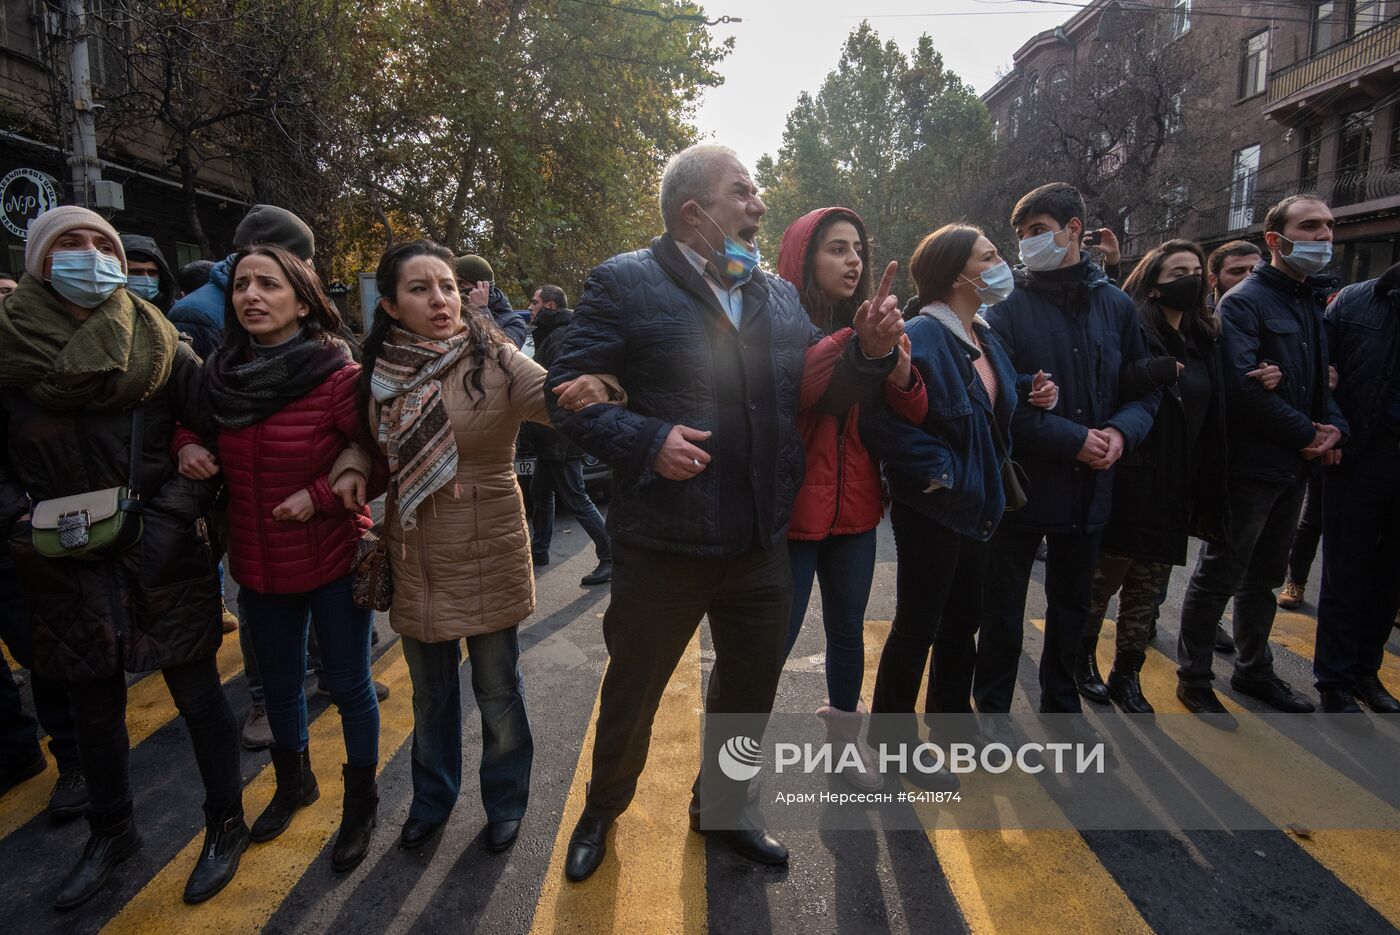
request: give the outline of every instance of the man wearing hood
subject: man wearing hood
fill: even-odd
[[[136,295],[154,304],[164,313],[168,313],[178,291],[175,278],[161,250],[152,237],[136,234],[121,234],[121,240],[128,259],[128,274],[127,289]]]
[[[489,296],[486,306],[476,306],[480,310],[488,311],[495,324],[517,348],[522,347],[529,332],[529,321],[524,313],[513,310],[508,299],[495,284],[494,272],[488,261],[478,255],[469,254],[456,258],[455,274],[465,305],[473,287],[483,282],[489,284]]]

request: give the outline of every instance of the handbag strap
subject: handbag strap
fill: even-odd
[[[143,446],[144,430],[144,417],[141,409],[139,405],[132,410],[131,450],[128,477],[128,484],[129,498],[133,500],[140,500],[140,464]]]

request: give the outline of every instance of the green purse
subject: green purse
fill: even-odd
[[[71,558],[92,561],[107,559],[124,552],[139,542],[143,531],[142,504],[140,499],[139,470],[144,421],[138,408],[132,411],[131,455],[127,485],[42,501],[33,505],[31,512],[32,541],[38,553],[49,558]]]

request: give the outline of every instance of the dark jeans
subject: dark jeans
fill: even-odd
[[[527,809],[533,754],[533,742],[526,709],[523,680],[519,664],[518,626],[466,639],[473,691],[482,720],[481,794],[488,821],[519,820]],[[446,820],[459,795],[462,767],[461,640],[426,643],[404,635],[401,639],[413,686],[414,733],[412,747],[413,799],[409,815],[414,818],[435,823]]]
[[[691,557],[624,546],[617,546],[611,600],[602,625],[610,659],[602,685],[587,803],[587,812],[608,821],[622,813],[631,801],[647,757],[653,720],[666,686],[703,617],[708,615],[715,656],[705,696],[706,713],[751,715],[747,735],[758,740],[771,711],[783,663],[791,600],[791,573],[785,542],[770,549],[752,549],[737,556],[720,558]],[[716,769],[719,747],[729,738],[708,730],[703,737],[702,764],[695,790],[702,822],[727,822],[744,811],[748,783],[728,780]]]
[[[1233,676],[1247,681],[1267,681],[1276,677],[1268,640],[1277,610],[1274,591],[1282,584],[1306,486],[1301,480],[1291,484],[1232,478],[1228,484],[1232,539],[1227,543],[1203,543],[1183,601],[1178,652],[1178,679],[1186,687],[1209,687],[1213,679],[1215,630],[1228,601],[1234,597],[1233,628],[1237,651]]]
[[[238,602],[239,634],[240,649],[244,664],[244,670],[250,698],[254,705],[264,705],[265,701],[261,672],[252,637],[251,623],[244,610],[242,599]],[[317,672],[318,677],[325,675],[314,628],[309,629],[307,657],[307,669]],[[310,628],[310,618],[308,614],[307,625]]]
[[[1169,581],[1172,564],[1147,561],[1102,552],[1094,575],[1091,614],[1084,635],[1084,643],[1092,646],[1097,642],[1109,602],[1116,593],[1118,598],[1115,640],[1116,655],[1125,662],[1131,663],[1135,672],[1141,666]]]
[[[1323,534],[1323,494],[1321,474],[1315,474],[1308,483],[1301,516],[1297,526],[1288,564],[1288,580],[1300,586],[1306,585],[1310,571],[1317,554],[1320,540]]]
[[[1375,438],[1366,452],[1353,460],[1350,450],[1339,466],[1327,469],[1324,482],[1325,522],[1322,583],[1314,662],[1317,689],[1348,688],[1360,678],[1378,675],[1383,659],[1385,645],[1400,606],[1400,438],[1393,436]]]
[[[882,652],[873,696],[872,713],[913,713],[920,683],[932,648],[930,679],[923,710],[932,713],[971,713],[971,695],[977,656],[976,635],[981,621],[988,545],[959,534],[896,500],[890,512],[898,559],[896,609],[890,633]]]
[[[873,580],[876,555],[876,530],[852,535],[833,535],[817,541],[789,540],[788,549],[793,585],[792,604],[784,659],[789,656],[800,632],[809,602],[814,578],[820,582],[823,620],[826,638],[825,671],[829,704],[842,711],[856,711],[864,675],[864,654],[863,633],[865,612]]]
[[[1045,586],[1047,601],[1043,648],[1039,671],[1041,713],[1081,712],[1081,707],[1073,676],[1075,659],[1091,608],[1092,583],[1102,533],[1076,534],[1051,533],[1002,525],[991,541],[984,595],[984,610],[978,644],[974,696],[979,712],[1006,713],[1010,710],[1021,652],[1026,599],[1037,548],[1042,538],[1046,539]]]
[[[241,799],[241,778],[238,728],[222,687],[216,656],[209,657],[164,669],[161,673],[190,734],[205,793],[205,809],[211,814],[223,813]],[[119,671],[106,679],[66,682],[77,727],[82,767],[89,791],[91,816],[100,817],[130,811],[132,800],[128,771],[129,741],[126,725],[127,686],[125,673]]]
[[[283,749],[304,751],[308,741],[305,681],[309,618],[318,636],[324,668],[323,676],[341,716],[347,762],[353,766],[372,765],[378,761],[379,709],[370,675],[370,635],[373,613],[354,604],[351,595],[352,578],[348,575],[306,593],[266,594],[245,587],[240,593],[240,602],[251,625],[249,635],[261,672],[268,720],[276,744]]]
[[[553,533],[556,497],[570,511],[593,542],[598,560],[607,561],[611,559],[612,549],[603,518],[587,493],[584,484],[581,458],[571,458],[565,461],[558,461],[537,459],[530,484],[532,551],[538,555],[548,555]]]
[[[32,672],[32,641],[30,624],[25,614],[15,572],[7,562],[0,569],[0,638],[19,665],[31,670],[30,681],[37,721],[23,710],[20,694],[7,665],[0,664],[0,762],[6,765],[31,762],[40,751],[38,727],[49,735],[49,748],[61,775],[80,769],[76,729],[63,683]]]

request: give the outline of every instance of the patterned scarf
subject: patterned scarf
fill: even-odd
[[[310,335],[303,333],[273,353],[249,355],[248,350],[235,346],[223,347],[205,365],[215,421],[223,428],[236,429],[262,422],[295,401],[304,397],[334,374],[353,361],[349,348],[340,338],[324,334]]]
[[[470,349],[468,334],[464,331],[446,340],[427,340],[395,325],[390,331],[372,372],[371,393],[380,407],[377,429],[378,441],[386,453],[395,488],[401,525],[406,531],[417,527],[416,510],[421,503],[455,477],[459,455],[448,414],[442,399],[441,375],[451,369]]]

